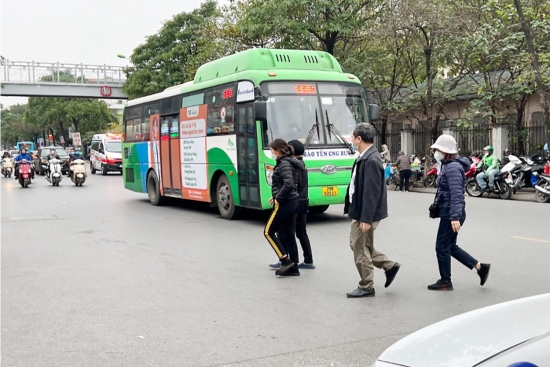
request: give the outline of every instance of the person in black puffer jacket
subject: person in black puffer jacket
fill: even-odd
[[[280,269],[276,271],[276,275],[283,276],[296,275],[300,274],[296,263],[292,262],[291,258],[297,257],[297,246],[295,237],[296,227],[296,219],[299,202],[298,185],[298,172],[293,163],[296,159],[292,156],[293,152],[292,147],[287,144],[283,139],[276,139],[269,144],[273,158],[277,160],[272,177],[272,197],[269,202],[275,207],[264,229],[264,234],[267,240],[277,255],[281,263]],[[279,238],[275,233],[281,230],[284,231],[284,235]],[[293,254],[290,258],[288,253]]]
[[[298,183],[299,205],[296,221],[296,236],[299,240],[302,248],[304,261],[299,263],[298,251],[295,253],[291,251],[293,249],[286,249],[290,257],[291,261],[297,264],[299,269],[315,269],[312,254],[310,241],[306,230],[307,222],[307,216],[309,204],[308,189],[308,172],[305,164],[303,160],[303,155],[305,151],[305,147],[303,143],[298,140],[288,141],[288,145],[293,147],[295,159],[291,161],[298,173]],[[268,265],[270,268],[279,269],[281,265],[280,261]],[[284,238],[284,229],[275,234],[280,238]],[[284,245],[287,241],[282,240]]]
[[[481,280],[479,284],[484,285],[489,275],[490,264],[481,263],[457,245],[457,239],[458,233],[466,218],[464,193],[466,184],[465,170],[469,169],[470,163],[467,159],[458,156],[456,140],[450,135],[442,134],[431,147],[436,150],[434,156],[436,160],[442,162],[442,167],[438,183],[439,185],[435,201],[440,206],[440,222],[436,242],[436,252],[441,278],[435,283],[427,287],[431,290],[453,290],[451,279],[451,256],[461,263],[471,269],[476,269]]]

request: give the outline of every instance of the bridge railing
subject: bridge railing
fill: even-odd
[[[73,83],[78,84],[123,85],[126,80],[124,72],[124,67],[119,66],[97,65],[79,64],[36,62],[35,61],[27,62],[3,60],[1,62],[3,70],[0,76],[2,82],[28,83],[47,83],[66,84]]]

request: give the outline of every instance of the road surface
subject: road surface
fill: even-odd
[[[145,196],[123,189],[121,175],[92,175],[83,187],[75,187],[66,177],[58,188],[50,186],[41,176],[26,190],[11,179],[1,178],[2,210],[2,366],[264,366],[369,366],[385,348],[405,335],[450,316],[503,301],[550,292],[550,237],[548,230],[550,205],[527,202],[467,198],[467,220],[459,236],[459,244],[481,261],[493,264],[488,284],[481,288],[476,273],[453,261],[454,292],[430,292],[425,287],[439,278],[434,250],[437,221],[427,218],[432,195],[389,191],[389,216],[376,230],[375,245],[403,265],[392,286],[384,290],[384,273],[379,270],[375,273],[376,294],[374,298],[348,299],[344,294],[357,286],[358,277],[348,242],[349,220],[341,214],[343,206],[332,206],[327,213],[310,219],[309,230],[317,270],[303,270],[301,277],[277,278],[267,264],[277,259],[262,234],[266,217],[251,213],[245,220],[227,221],[209,207],[181,202],[168,207],[152,207]]]

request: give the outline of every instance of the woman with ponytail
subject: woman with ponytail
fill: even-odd
[[[276,271],[276,275],[283,276],[295,276],[300,275],[297,264],[293,260],[298,258],[298,251],[295,237],[296,225],[296,217],[299,203],[298,184],[298,163],[293,156],[293,148],[287,144],[285,140],[281,139],[276,139],[269,144],[272,156],[276,160],[276,164],[272,177],[272,196],[269,202],[274,206],[273,211],[268,221],[264,230],[264,234],[267,240],[277,255],[281,263],[280,269]],[[279,238],[275,234],[279,231],[285,234]]]

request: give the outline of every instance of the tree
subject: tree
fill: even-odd
[[[412,84],[417,86],[419,77],[422,73],[422,51],[414,41],[410,31],[402,29],[394,14],[394,4],[388,1],[378,13],[379,17],[373,27],[365,30],[365,38],[347,45],[348,59],[343,62],[343,67],[348,71],[359,76],[365,87],[373,92],[376,101],[380,107],[380,122],[374,125],[381,137],[381,144],[387,143],[386,138],[388,118],[396,112],[394,101],[400,95],[400,91]]]
[[[540,63],[539,62],[539,52],[535,47],[534,38],[532,34],[532,25],[530,19],[524,15],[523,6],[520,0],[514,0],[514,3],[522,29],[524,33],[526,42],[530,57],[531,64],[534,72],[536,89],[540,97],[540,102],[543,109],[544,119],[547,132],[547,142],[550,142],[550,100],[546,88],[550,89],[549,84],[545,84],[542,76]],[[542,16],[542,22],[538,22],[542,31],[541,33],[545,34],[544,38],[548,43],[548,38],[550,38],[550,24],[545,21],[547,12],[541,12]],[[547,42],[545,51],[550,52]],[[538,15],[536,9],[533,15]],[[548,65],[546,65],[546,70],[548,73]],[[548,3],[545,4],[548,8]]]
[[[18,104],[5,109],[3,107],[0,109],[1,121],[1,134],[2,132],[1,140],[4,147],[14,146],[19,141],[35,141],[38,135],[37,131],[33,125],[27,123],[24,119],[24,115],[27,108],[27,104]]]
[[[231,53],[231,49],[226,49],[223,43],[219,42],[219,28],[221,21],[221,15],[215,0],[207,0],[198,8],[189,13],[184,12],[177,14],[170,20],[166,21],[158,33],[147,37],[146,42],[136,48],[130,58],[133,66],[126,68],[127,81],[123,89],[131,99],[160,92],[167,88],[193,79],[195,73],[200,65]]]
[[[263,40],[262,44],[249,46],[273,46],[279,48],[306,48],[323,50],[337,57],[340,51],[346,43],[361,37],[362,31],[376,16],[378,0],[318,0],[314,1],[304,0],[244,0],[236,2],[243,15],[236,26],[243,33],[249,33],[251,39]]]
[[[25,120],[36,127],[42,134],[42,136],[46,142],[46,135],[50,134],[54,136],[54,144],[57,136],[64,136],[66,143],[72,140],[68,133],[67,127],[72,126],[73,130],[82,134],[88,132],[92,132],[96,133],[105,131],[108,127],[109,123],[117,120],[116,112],[110,110],[104,101],[90,99],[31,97],[29,100],[28,108],[25,114]]]

